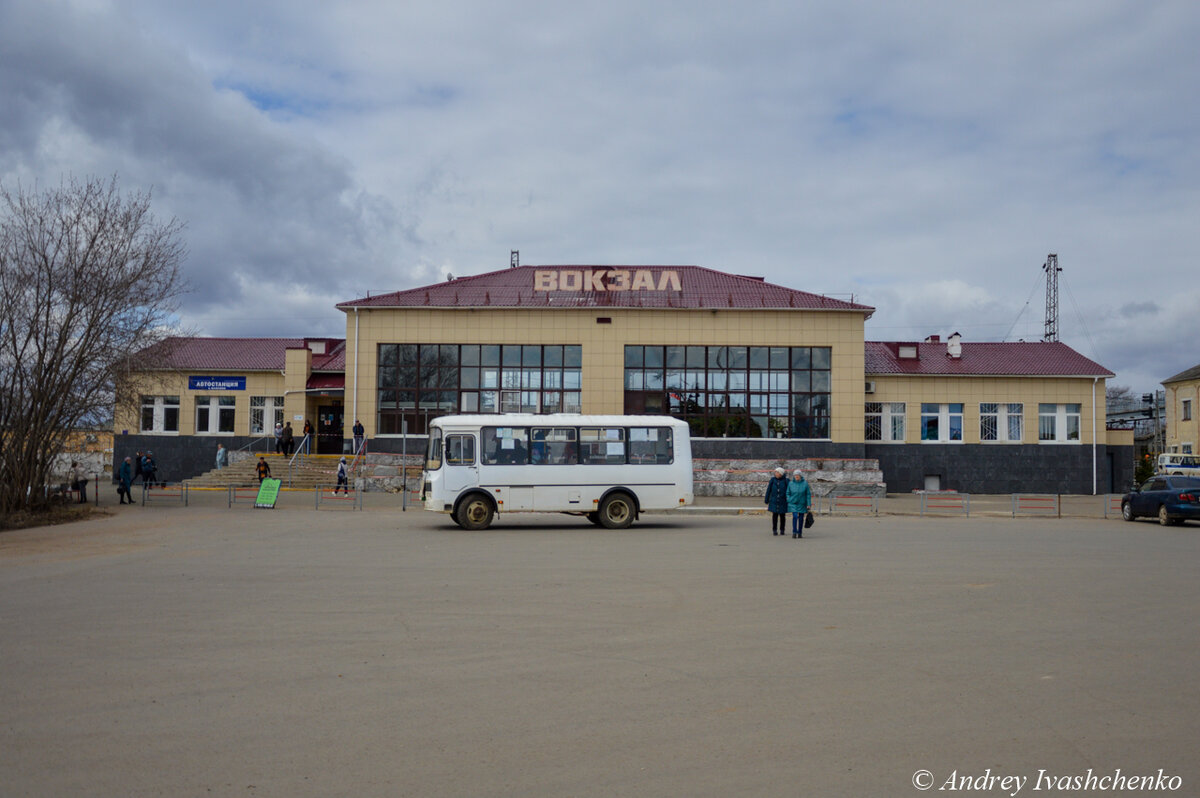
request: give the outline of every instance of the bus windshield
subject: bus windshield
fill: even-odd
[[[425,460],[425,469],[429,471],[435,471],[440,468],[442,459],[442,429],[435,427],[430,431],[427,443],[427,448]]]

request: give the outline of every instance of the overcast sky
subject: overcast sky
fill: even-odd
[[[868,340],[909,340],[960,331],[966,341],[1040,340],[1046,311],[1043,264],[1051,251],[1059,255],[1061,340],[1117,373],[1115,382],[1144,392],[1200,360],[1200,2],[971,2],[529,2],[160,2],[156,0],[0,0],[0,179],[6,187],[58,184],[64,177],[119,176],[123,190],[152,189],[156,214],[185,221],[190,285],[181,321],[209,335],[258,336],[345,335],[345,321],[335,302],[507,267],[512,248],[525,264],[695,264],[874,305]]]

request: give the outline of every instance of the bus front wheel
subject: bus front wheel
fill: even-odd
[[[609,494],[602,502],[599,509],[599,521],[602,526],[609,529],[621,529],[628,528],[632,523],[636,512],[633,500],[628,494],[620,492]]]
[[[459,506],[455,515],[455,520],[462,528],[470,530],[479,530],[487,528],[493,520],[494,510],[490,501],[481,495],[473,495],[466,498]]]

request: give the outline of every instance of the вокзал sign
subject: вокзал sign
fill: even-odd
[[[585,291],[606,292],[629,291],[681,291],[681,283],[678,271],[671,269],[656,270],[638,269],[601,268],[597,269],[562,269],[534,271],[534,291]]]

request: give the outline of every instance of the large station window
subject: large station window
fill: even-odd
[[[745,437],[826,438],[830,437],[831,377],[831,347],[655,346],[625,346],[625,413],[667,414],[687,420],[695,437]]]
[[[582,347],[577,345],[424,344],[381,344],[378,348],[378,427],[380,434],[425,433],[430,418],[453,413],[497,413],[508,412],[549,413],[581,411],[582,371]]]

